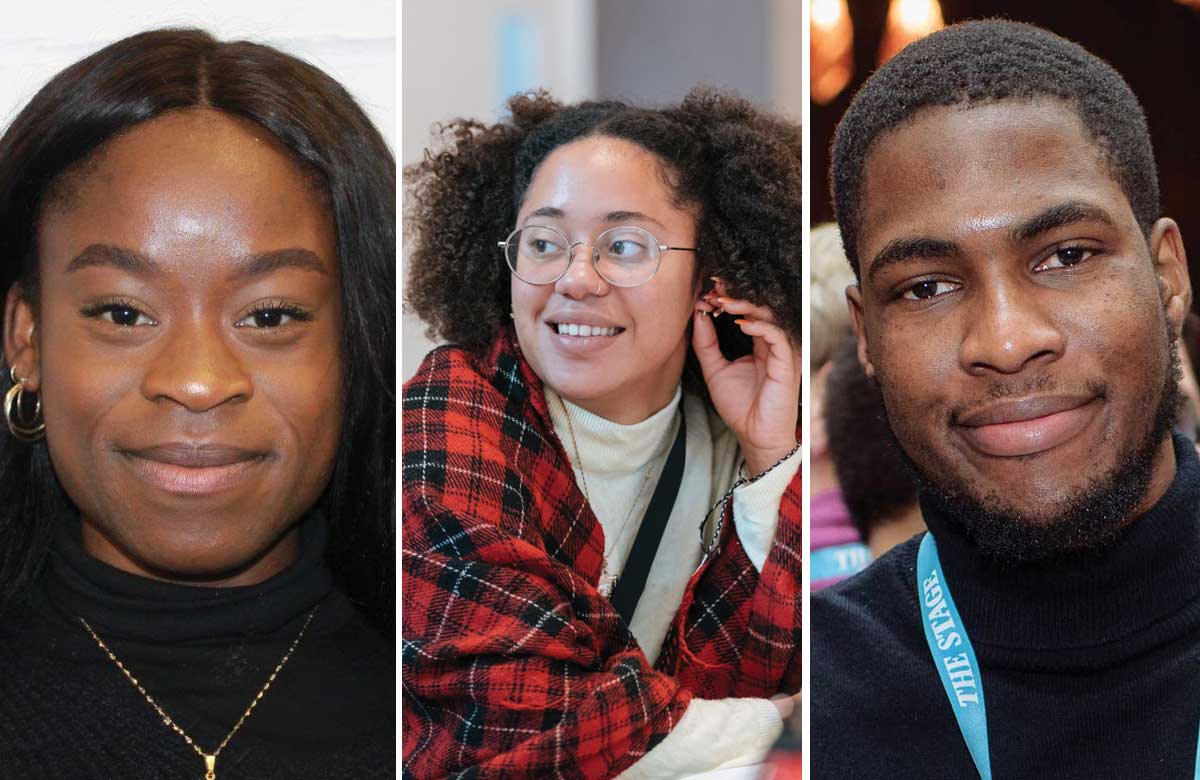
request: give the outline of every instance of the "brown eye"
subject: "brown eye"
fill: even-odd
[[[252,311],[236,323],[234,327],[260,329],[276,329],[297,322],[311,321],[312,316],[298,308],[290,306],[268,306]]]
[[[1055,254],[1063,265],[1073,265],[1085,259],[1086,252],[1082,248],[1076,247],[1069,247],[1058,250]]]
[[[926,281],[916,284],[911,288],[911,292],[914,297],[918,299],[926,299],[934,297],[937,293],[937,282]]]
[[[139,309],[131,305],[123,303],[103,303],[80,311],[83,316],[102,320],[123,328],[139,326],[155,325],[158,323],[154,319]]]
[[[903,290],[902,297],[909,300],[929,300],[956,290],[959,286],[950,282],[934,280],[922,280],[911,285]]]
[[[1059,268],[1070,268],[1087,261],[1097,254],[1097,250],[1083,246],[1065,246],[1055,249],[1053,253],[1036,267],[1034,271],[1041,271]]]
[[[256,312],[253,316],[256,327],[276,327],[282,324],[285,315],[282,311],[275,309]]]
[[[123,326],[132,326],[137,323],[139,312],[131,307],[123,306],[113,307],[109,309],[109,317],[115,324]]]

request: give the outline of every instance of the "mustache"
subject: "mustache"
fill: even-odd
[[[948,410],[948,423],[957,424],[978,411],[1003,400],[1036,396],[1086,397],[1106,399],[1109,393],[1108,383],[1098,379],[1091,379],[1080,382],[1062,382],[1045,373],[1011,380],[996,379],[984,387],[977,397],[956,404]]]

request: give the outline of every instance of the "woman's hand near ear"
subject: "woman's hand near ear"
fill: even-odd
[[[717,279],[716,288],[697,302],[693,325],[693,346],[712,401],[718,413],[737,437],[749,476],[756,476],[790,453],[795,448],[801,381],[799,345],[793,344],[786,331],[777,325],[770,309],[727,296],[724,283]],[[733,361],[726,360],[720,350],[712,315],[735,315],[741,331],[753,339],[753,353]]]

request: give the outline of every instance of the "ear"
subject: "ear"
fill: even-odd
[[[857,340],[857,353],[859,362],[868,377],[874,380],[875,374],[875,368],[871,360],[867,336],[865,329],[865,317],[861,289],[858,284],[849,284],[845,291],[850,320],[855,332]]]
[[[40,363],[37,345],[35,316],[33,306],[27,298],[24,290],[20,283],[15,283],[9,288],[5,303],[3,326],[3,353],[7,364],[15,370],[17,376],[25,379],[25,387],[31,391],[37,391],[40,383]]]
[[[1190,308],[1192,296],[1186,256],[1179,227],[1173,219],[1161,218],[1153,225],[1149,240],[1149,245],[1162,298],[1162,304],[1176,339],[1181,335],[1184,320]]]

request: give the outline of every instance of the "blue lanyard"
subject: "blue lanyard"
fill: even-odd
[[[809,555],[810,571],[810,580],[817,581],[838,577],[848,577],[859,572],[872,561],[867,545],[856,542],[822,548],[814,551]]]
[[[920,545],[917,563],[917,588],[925,636],[938,672],[965,742],[982,780],[991,780],[990,754],[988,745],[987,722],[982,681],[974,651],[943,574],[932,534],[926,533]]]
[[[943,574],[935,541],[928,531],[920,543],[917,562],[917,588],[925,636],[948,699],[965,742],[982,780],[991,780],[990,754],[988,744],[986,710],[980,670],[964,624],[960,617]],[[1200,731],[1197,740],[1197,759],[1193,776],[1194,780],[1200,780]]]

